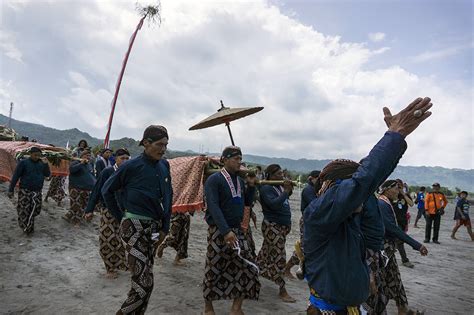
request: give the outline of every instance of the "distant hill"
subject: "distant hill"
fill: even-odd
[[[450,169],[441,167],[413,166],[398,166],[389,178],[401,178],[410,185],[417,186],[429,186],[435,182],[439,182],[443,186],[453,189],[457,187],[463,190],[474,192],[474,170]],[[303,173],[308,173],[312,170],[320,170],[332,160],[316,160],[302,159],[296,160],[284,158],[274,158],[251,155],[245,155],[245,160],[250,163],[265,165],[276,163],[287,169]]]
[[[432,167],[398,166],[390,178],[401,178],[411,185],[430,185],[434,182],[440,182],[442,186],[448,187],[452,189],[457,187],[463,190],[474,192],[474,170],[451,169],[440,167]],[[40,143],[51,144],[64,147],[69,139],[71,145],[75,145],[82,139],[87,140],[90,146],[94,147],[103,143],[103,140],[95,138],[86,133],[81,131],[76,128],[65,130],[60,130],[26,122],[12,120],[12,127],[18,133],[22,135],[27,136],[31,139],[37,139]],[[321,169],[331,160],[321,160],[277,158],[245,154],[245,161],[254,164],[266,165],[276,163],[289,170],[301,173],[308,173],[314,169]],[[111,141],[111,148],[116,149],[122,147],[128,148],[133,155],[140,154],[142,150],[138,145],[138,141],[130,138],[124,138]],[[167,153],[168,158],[172,158],[180,156],[198,155],[199,154],[189,150],[184,152],[169,150]],[[0,124],[6,124],[9,118],[0,114]]]

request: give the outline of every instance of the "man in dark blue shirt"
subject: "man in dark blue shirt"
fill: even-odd
[[[146,128],[140,144],[145,148],[143,154],[123,164],[105,183],[102,192],[107,208],[116,219],[121,222],[121,236],[124,243],[128,259],[128,266],[131,272],[132,286],[125,301],[117,314],[144,314],[153,289],[153,269],[155,250],[169,232],[172,201],[172,194],[171,179],[169,163],[163,157],[166,151],[169,137],[165,126],[152,125]],[[117,202],[116,193],[120,193],[123,205],[123,210]]]
[[[258,254],[257,262],[261,270],[261,275],[266,278],[276,283],[279,287],[279,297],[285,302],[294,303],[296,300],[289,295],[285,287],[285,281],[284,277],[286,262],[286,237],[291,230],[291,212],[289,202],[289,197],[292,193],[293,187],[290,180],[285,180],[283,186],[262,185],[259,190],[264,219],[262,223],[262,232],[264,239],[262,246]],[[275,164],[271,164],[265,169],[266,179],[271,180],[283,180],[284,176],[283,171],[279,165]]]
[[[112,215],[105,205],[101,191],[105,183],[118,169],[125,161],[129,160],[130,155],[127,149],[118,149],[115,154],[116,160],[115,166],[110,166],[101,171],[99,175],[96,183],[90,195],[84,216],[86,220],[91,220],[93,216],[93,212],[96,207],[100,210],[101,215],[99,233],[99,243],[100,255],[104,262],[106,270],[106,278],[110,279],[117,278],[117,270],[128,270],[125,259],[125,251],[120,236],[120,221]],[[116,197],[118,201],[119,206],[122,206],[120,193],[116,193]]]
[[[80,151],[80,160],[72,161],[69,168],[69,188],[70,210],[61,218],[73,224],[77,227],[83,221],[84,211],[88,202],[90,194],[95,184],[96,180],[94,174],[93,165],[91,162],[91,153],[87,149]]]
[[[42,203],[42,190],[45,177],[49,177],[51,174],[48,162],[45,158],[41,158],[42,152],[38,147],[32,147],[29,151],[30,157],[19,162],[16,167],[11,180],[8,194],[9,198],[13,198],[14,194],[14,189],[19,179],[20,180],[17,209],[18,215],[18,222],[20,227],[26,234],[30,234],[34,232],[34,217],[40,214]]]
[[[365,260],[366,254],[365,242],[361,229],[361,214],[364,204],[394,169],[406,148],[405,138],[418,127],[420,123],[432,114],[428,111],[432,105],[429,98],[418,98],[393,117],[388,108],[384,108],[384,119],[389,129],[360,164],[345,160],[336,160],[327,165],[322,171],[315,186],[318,192],[318,198],[312,201],[304,213],[305,232],[304,237],[305,271],[311,293],[308,314],[319,314],[323,312],[336,312],[340,314],[359,314],[360,304],[366,301],[369,295],[369,270]]]
[[[419,251],[422,256],[428,255],[428,250],[423,245],[407,235],[397,222],[397,218],[395,210],[393,206],[394,201],[399,198],[400,190],[404,188],[398,184],[396,180],[388,180],[382,184],[380,189],[379,206],[382,216],[385,229],[385,242],[384,247],[389,261],[381,271],[381,275],[383,286],[383,290],[388,302],[391,299],[395,300],[399,314],[409,314],[408,303],[404,287],[401,278],[395,254],[397,246],[397,242],[402,242],[410,245],[413,249]]]
[[[425,206],[424,202],[425,196],[425,192],[426,188],[423,186],[422,186],[417,194],[417,196],[415,202],[417,205],[417,210],[418,208],[417,214],[414,225],[415,228],[419,228],[417,224],[419,220],[423,215],[424,219],[426,217],[425,212]]]
[[[457,231],[462,225],[466,226],[469,235],[472,241],[474,241],[474,234],[472,231],[472,227],[470,218],[469,213],[470,204],[467,198],[468,194],[465,190],[459,193],[460,199],[457,201],[454,215],[454,219],[456,222],[453,228],[451,236],[452,239],[456,239],[455,235]]]
[[[231,314],[242,314],[242,304],[244,299],[257,300],[259,296],[260,284],[258,277],[258,267],[254,264],[251,247],[241,228],[244,211],[244,207],[251,205],[255,191],[255,177],[247,179],[248,190],[245,190],[244,180],[238,176],[242,159],[242,153],[239,147],[232,146],[224,149],[220,160],[224,165],[221,171],[210,176],[205,182],[205,196],[207,207],[205,218],[208,225],[208,242],[205,266],[205,273],[203,283],[203,295],[205,302],[204,315],[214,315],[213,300],[233,299]]]
[[[303,214],[304,210],[317,196],[315,190],[314,185],[320,173],[320,170],[313,170],[308,177],[307,185],[305,187],[302,191],[301,196],[301,217],[299,222],[300,234],[300,239],[295,243],[295,248],[299,248],[298,253],[302,254],[304,250],[303,247],[303,241],[304,227]],[[285,268],[285,276],[289,278],[294,278],[291,272],[291,268],[296,265],[300,265],[300,266],[296,273],[297,277],[301,280],[304,279],[302,262],[298,257],[296,250],[295,250],[289,260]]]
[[[111,149],[107,148],[103,149],[102,149],[100,153],[97,157],[95,163],[95,174],[96,178],[98,178],[101,172],[106,168],[112,165],[109,159],[110,159],[111,156],[113,152]]]

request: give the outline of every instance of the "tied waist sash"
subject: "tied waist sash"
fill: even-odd
[[[322,311],[333,311],[335,312],[340,311],[344,311],[346,310],[348,314],[353,315],[351,314],[355,315],[359,314],[359,308],[356,306],[343,306],[332,304],[329,303],[320,298],[319,296],[313,288],[310,288],[310,296],[309,300],[311,304],[312,305]]]
[[[157,221],[152,218],[147,216],[145,216],[136,214],[126,211],[125,214],[125,218],[130,219],[135,219],[151,221]]]

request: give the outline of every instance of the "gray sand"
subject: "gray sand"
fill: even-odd
[[[122,272],[117,280],[109,280],[104,278],[104,267],[98,252],[98,216],[94,216],[94,222],[76,229],[60,218],[67,210],[56,206],[54,202],[43,203],[43,211],[36,219],[34,236],[28,237],[23,235],[17,224],[16,210],[13,203],[6,196],[6,184],[0,184],[0,199],[2,224],[0,228],[0,294],[2,303],[1,314],[114,314],[126,297],[130,282],[127,272]],[[426,314],[473,314],[474,304],[474,274],[472,262],[474,258],[474,242],[470,241],[464,228],[460,229],[457,242],[448,238],[453,224],[452,215],[453,209],[451,204],[441,224],[440,245],[429,244],[430,256],[422,257],[416,252],[407,247],[408,256],[415,265],[414,269],[400,267],[409,302],[412,307],[426,310]],[[174,267],[172,263],[175,252],[171,249],[166,249],[163,258],[155,261],[155,288],[151,297],[147,314],[200,314],[203,306],[201,282],[202,283],[207,228],[201,212],[192,218],[189,252],[190,256],[185,267]],[[245,314],[305,314],[308,292],[306,283],[296,280],[288,280],[287,285],[288,292],[299,301],[293,304],[282,303],[277,297],[278,286],[263,278],[259,302],[249,301],[244,303]],[[293,218],[293,227],[287,243],[287,256],[291,254],[294,242],[298,238],[299,196],[296,192],[292,200]],[[216,314],[227,314],[230,307],[230,301],[215,302]],[[419,241],[423,240],[424,229],[415,229],[410,226],[410,234]],[[260,226],[253,232],[258,251],[262,242]],[[394,303],[390,302],[389,313],[396,314]],[[262,221],[261,212],[257,206],[258,224]],[[412,207],[412,215],[417,211]]]

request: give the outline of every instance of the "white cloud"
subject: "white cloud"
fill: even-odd
[[[384,40],[386,36],[386,34],[382,32],[377,32],[373,33],[369,33],[368,35],[369,39],[373,42],[379,42]]]
[[[444,83],[409,72],[396,65],[368,71],[374,56],[384,53],[389,47],[371,50],[363,43],[345,43],[337,36],[327,36],[284,15],[275,7],[265,1],[218,3],[210,1],[196,2],[170,0],[162,1],[163,23],[161,27],[144,25],[138,35],[125,72],[112,131],[112,138],[128,136],[138,139],[147,125],[159,123],[166,125],[170,132],[170,148],[175,149],[203,149],[216,152],[230,143],[224,125],[197,131],[188,131],[189,127],[217,110],[221,98],[228,107],[265,106],[264,111],[231,123],[236,142],[248,153],[297,158],[329,158],[342,157],[358,159],[365,155],[385,130],[381,108],[388,104],[394,113],[417,96],[431,96],[435,105],[433,117],[413,136],[409,138],[410,148],[401,163],[419,165],[441,165],[450,167],[473,168],[472,156],[456,149],[464,146],[467,152],[472,152],[473,135],[464,129],[472,124],[472,88],[461,84]],[[15,114],[17,119],[41,121],[47,125],[59,128],[78,128],[98,137],[104,137],[112,96],[129,39],[138,21],[133,4],[126,2],[100,2],[69,6],[56,3],[31,2],[16,17],[20,26],[16,31],[26,40],[23,59],[29,67],[23,71],[13,67],[6,67],[5,72],[14,79],[16,94],[22,98],[22,109]],[[429,154],[438,147],[437,154]],[[446,149],[447,143],[453,150]]]
[[[415,56],[411,58],[412,61],[417,63],[433,61],[434,60],[441,59],[452,56],[456,55],[462,51],[466,49],[472,48],[472,44],[470,45],[466,45],[451,47],[443,49],[438,50],[426,51]]]
[[[15,37],[12,32],[8,32],[1,30],[0,31],[0,48],[5,56],[9,57],[9,58],[21,63],[23,62],[22,59],[22,54],[20,50],[16,47],[15,42]]]

